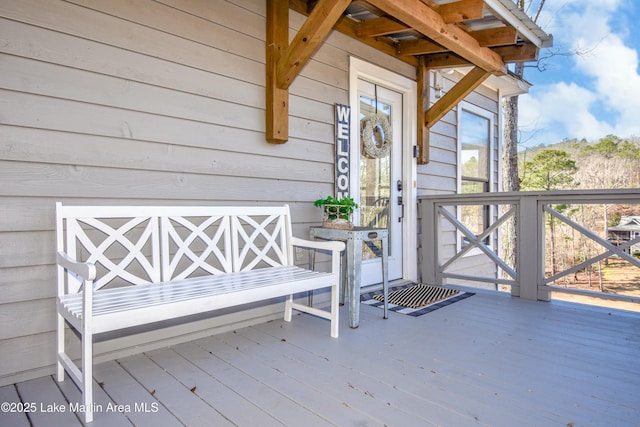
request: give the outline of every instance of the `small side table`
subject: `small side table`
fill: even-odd
[[[344,304],[345,284],[349,291],[350,317],[350,327],[356,329],[359,325],[359,315],[361,282],[362,242],[381,240],[383,289],[384,299],[384,312],[383,316],[386,320],[388,316],[388,230],[384,228],[356,227],[350,230],[328,228],[322,227],[310,227],[310,239],[335,240],[344,241],[346,245],[346,253],[342,254],[341,271],[341,281],[342,285],[341,302]]]

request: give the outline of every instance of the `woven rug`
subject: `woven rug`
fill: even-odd
[[[411,284],[389,290],[389,310],[413,316],[419,316],[436,310],[472,296],[474,293],[460,291],[436,286],[421,284]],[[383,304],[384,298],[381,291],[377,291],[361,295],[361,302],[365,304],[383,308]]]

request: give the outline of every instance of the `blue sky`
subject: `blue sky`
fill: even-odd
[[[519,102],[520,112],[519,121],[521,149],[542,144],[546,145],[572,138],[585,138],[589,141],[596,141],[610,133],[623,138],[640,137],[640,70],[639,66],[640,44],[640,0],[547,0],[537,23],[546,32],[554,36],[554,48],[541,50],[540,57],[556,52],[544,63],[545,71],[539,71],[535,68],[526,68],[524,78],[534,85],[527,95],[521,96]],[[577,50],[581,54],[563,55]]]

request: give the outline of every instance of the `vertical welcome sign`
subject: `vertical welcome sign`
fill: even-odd
[[[336,188],[335,193],[337,198],[349,197],[350,171],[349,169],[350,165],[349,157],[350,149],[350,107],[345,105],[335,104],[336,151],[336,159],[335,164],[336,166],[335,181]]]

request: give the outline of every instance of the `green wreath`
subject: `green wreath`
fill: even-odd
[[[362,131],[361,138],[365,154],[371,158],[380,158],[388,156],[391,150],[392,138],[392,133],[391,126],[389,122],[388,116],[378,113],[367,115],[362,121]]]

